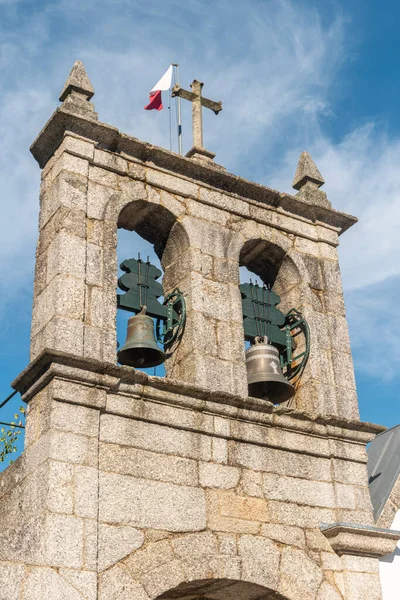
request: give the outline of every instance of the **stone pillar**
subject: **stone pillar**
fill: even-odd
[[[94,143],[66,132],[64,139],[53,158],[49,162],[43,172],[39,226],[40,231],[37,249],[33,311],[31,334],[31,360],[46,348],[113,362],[115,361],[115,331],[116,241],[116,224],[114,232],[106,221],[94,218],[89,195],[92,174],[89,162],[94,156]],[[112,245],[115,257],[112,270],[106,270],[103,258],[103,247]],[[106,318],[105,311],[111,311],[111,316]]]
[[[188,237],[187,248],[176,242],[173,230],[168,241],[163,257],[164,277],[164,288],[169,291],[178,286],[184,293],[187,305],[187,322],[184,334],[175,354],[166,363],[167,376],[200,386],[246,396],[247,392],[247,381],[245,365],[242,317],[238,265],[227,256],[231,233],[224,225],[228,217],[227,213],[191,202],[189,210],[190,214],[180,221],[180,227],[184,228]]]
[[[87,263],[87,191],[89,166],[88,158],[93,156],[95,144],[67,135],[57,153],[43,171],[40,200],[39,239],[37,248],[34,297],[31,336],[31,358],[34,359],[45,347],[81,355],[84,353],[84,327]],[[81,156],[76,155],[77,150]]]
[[[358,405],[350,343],[344,305],[342,285],[336,248],[322,242],[318,243],[296,237],[294,247],[290,254],[294,261],[303,263],[302,279],[286,292],[285,287],[279,289],[285,310],[295,307],[301,311],[309,324],[311,337],[310,355],[306,369],[298,383],[296,394],[296,406],[300,411],[339,414],[347,418],[359,418]]]
[[[343,294],[342,282],[337,251],[338,234],[333,227],[318,225],[324,241],[314,242],[300,236],[296,237],[294,251],[301,260],[307,273],[307,288],[302,295],[301,309],[310,326],[311,334],[311,343],[309,364],[300,382],[296,395],[296,405],[300,410],[336,414],[352,419],[359,419],[358,401]],[[331,204],[324,193],[319,188],[324,184],[324,180],[309,154],[304,151],[300,157],[292,187],[299,190],[296,197],[316,207],[330,208]]]

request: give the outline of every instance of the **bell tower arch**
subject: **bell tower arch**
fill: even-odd
[[[221,104],[182,89],[195,103],[195,147],[184,156],[156,147],[100,122],[91,99],[95,93],[81,62],[77,61],[61,93],[61,102],[30,148],[42,171],[40,211],[31,338],[31,362],[13,383],[28,406],[24,454],[0,476],[0,577],[5,589],[15,590],[15,597],[31,600],[41,598],[170,600],[187,596],[212,600],[239,596],[245,600],[349,600],[381,600],[377,559],[393,550],[400,533],[375,527],[368,489],[365,446],[382,427],[360,421],[336,247],[341,236],[357,219],[333,209],[321,187],[324,181],[308,153],[302,153],[293,183],[297,195],[283,194],[227,172],[202,145],[200,104],[221,111]],[[179,287],[186,301],[186,327],[166,365],[166,377],[155,377],[116,362],[117,227],[133,230],[153,244],[164,270],[163,294]],[[309,359],[290,407],[249,396],[244,349],[245,323],[239,276],[239,266],[248,266],[281,299],[278,307],[284,315],[293,308],[303,314],[311,331]]]

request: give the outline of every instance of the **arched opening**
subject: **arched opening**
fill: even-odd
[[[126,273],[120,268],[124,260],[141,258],[144,262],[148,261],[162,271],[160,260],[155,251],[154,246],[135,231],[130,231],[122,228],[118,230],[117,239],[118,278],[119,279]],[[117,349],[121,348],[125,343],[127,334],[128,320],[133,316],[133,312],[119,308],[117,311],[116,325],[117,333]],[[160,365],[143,370],[149,374],[163,377],[165,373],[164,363]],[[123,290],[118,287],[117,294],[123,294]],[[159,301],[163,302],[163,297],[160,297]]]
[[[177,218],[169,209],[164,206],[143,200],[138,200],[125,205],[118,218],[118,242],[117,247],[118,269],[118,278],[123,278],[125,269],[121,271],[121,264],[125,261],[131,259],[143,261],[142,267],[145,274],[148,262],[162,273],[156,277],[158,287],[163,286],[162,294],[153,298],[153,302],[163,304],[165,294],[178,285],[180,278],[178,269],[170,269],[171,266],[188,246],[187,235],[183,227],[177,222]],[[129,309],[129,303],[120,300],[128,291],[119,285],[119,303],[120,310],[117,311],[117,339],[118,347],[122,348],[126,341],[128,320],[136,313]],[[146,368],[136,367],[152,375],[164,376],[168,369],[164,363],[155,367]],[[164,349],[161,340],[157,339],[160,350]],[[166,357],[171,357],[169,352]],[[142,279],[147,276],[143,274]]]
[[[242,600],[287,600],[286,597],[277,592],[257,584],[245,581],[240,581],[232,579],[210,579],[208,580],[200,580],[182,584],[158,596],[157,600]]]
[[[257,239],[250,239],[243,246],[240,253],[239,260],[241,282],[248,281],[249,277],[248,272],[257,276],[263,284],[268,285],[280,296],[281,304],[286,311],[294,305],[300,306],[302,298],[301,291],[301,278],[299,270],[286,250],[280,246],[269,241]]]
[[[275,404],[288,400],[294,393],[295,388],[292,384],[296,383],[304,368],[308,355],[308,327],[306,323],[297,328],[295,326],[301,316],[302,283],[299,271],[289,254],[286,245],[282,246],[264,239],[250,239],[242,246],[239,257],[240,275],[247,371],[249,386],[249,394],[271,400]],[[268,341],[273,347],[257,347],[258,340]],[[292,405],[294,400],[289,400]]]
[[[241,250],[239,260],[239,266],[247,268],[248,271],[258,276],[262,282],[273,287],[277,278],[281,265],[286,253],[281,247],[265,240],[255,239],[251,239],[244,244]]]
[[[146,200],[137,200],[126,205],[122,210],[119,216],[118,223],[118,228],[134,231],[141,237],[152,245],[159,260],[162,258],[165,246],[172,228],[176,221],[176,216],[169,210],[165,207],[159,204],[152,203]]]

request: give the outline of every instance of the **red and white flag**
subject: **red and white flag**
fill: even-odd
[[[159,111],[163,108],[161,92],[166,91],[170,89],[172,84],[172,66],[171,64],[166,72],[152,89],[149,94],[149,104],[144,107],[145,110],[154,110],[154,109]]]

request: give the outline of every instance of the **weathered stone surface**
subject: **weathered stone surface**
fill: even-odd
[[[65,151],[55,165],[52,171],[52,177],[54,181],[62,171],[65,171],[86,177],[88,176],[89,168],[89,164],[88,160],[73,155]]]
[[[199,468],[199,480],[201,486],[206,487],[228,489],[236,487],[239,480],[240,472],[237,468],[211,463],[200,463]],[[213,450],[214,448],[214,440],[213,441]]]
[[[243,490],[246,495],[259,497],[264,497],[263,486],[263,480],[262,473],[250,470],[243,469],[241,482]]]
[[[343,570],[349,571],[369,573],[379,573],[379,560],[376,558],[370,558],[366,556],[354,556],[344,555],[341,559],[343,567]]]
[[[99,411],[73,404],[54,402],[51,407],[51,415],[50,426],[59,429],[86,436],[97,436],[99,427]],[[81,395],[85,388],[79,388]]]
[[[143,575],[140,582],[150,598],[154,598],[163,592],[178,586],[181,582],[185,580],[185,576],[183,566],[179,560],[174,560],[171,562],[163,565],[155,569],[150,573]]]
[[[203,556],[212,556],[217,554],[217,539],[215,535],[210,532],[206,532],[202,533],[198,533],[176,538],[172,541],[172,545],[175,555],[183,559],[190,557],[192,559],[196,559]]]
[[[332,484],[324,482],[309,481],[305,479],[280,477],[272,474],[264,474],[263,479],[263,487],[265,498],[270,499],[281,500],[314,506],[318,506],[331,508],[335,507],[335,501],[333,488]]]
[[[332,464],[334,475],[334,479],[339,482],[361,486],[368,487],[368,481],[366,464],[333,458]]]
[[[233,507],[233,511],[236,516],[229,516],[225,513],[230,511],[223,506],[221,508],[221,503],[220,492],[213,491],[209,490],[206,494],[207,498],[207,526],[212,530],[219,532],[244,534],[242,533],[257,534],[260,529],[260,522],[252,520],[252,516],[247,513],[244,509],[244,499],[242,499],[241,506],[242,510],[237,511],[238,507],[237,502],[235,507]],[[229,497],[225,499],[225,506],[229,500]]]
[[[127,172],[127,161],[121,157],[111,152],[107,152],[104,150],[96,148],[94,152],[94,158],[93,163],[97,166],[103,167],[114,172],[125,173]]]
[[[271,501],[268,503],[271,521],[287,525],[296,525],[300,527],[313,528],[318,527],[321,522],[332,522],[335,517],[335,513],[332,509],[307,506],[299,506],[295,504],[290,504],[285,502],[275,501]]]
[[[330,481],[330,462],[328,459],[298,454],[294,454],[273,448],[264,448],[254,445],[249,444],[231,443],[230,452],[231,461],[233,465],[241,466],[258,471],[265,471],[295,477],[301,477],[309,479],[314,479],[322,481]]]
[[[103,574],[100,579],[99,590],[99,600],[132,600],[133,598],[136,600],[149,600],[149,598],[142,586],[135,582],[124,569],[117,565]]]
[[[399,532],[375,527],[371,524],[368,524],[367,519],[370,513],[364,514],[361,527],[358,525],[357,520],[329,524],[321,524],[321,529],[323,533],[329,541],[333,549],[339,556],[346,555],[363,556],[375,558],[379,558],[394,551],[400,535]]]
[[[64,578],[76,589],[80,592],[85,599],[90,600],[97,600],[97,573],[93,571],[78,571],[71,569],[61,569],[57,572]]]
[[[78,516],[88,518],[97,518],[98,506],[98,480],[99,476],[97,468],[76,465],[75,468],[75,514]]]
[[[147,451],[136,448],[125,447],[114,444],[100,444],[100,468],[104,471],[116,472],[141,478],[145,478],[185,485],[197,485],[198,481],[197,465],[195,461],[189,459]]]
[[[351,600],[381,600],[381,586],[379,576],[378,574],[357,573],[349,572],[344,573],[345,588],[346,594]]]
[[[65,231],[61,230],[55,239],[49,246],[46,276],[46,284],[50,283],[55,276],[60,274],[73,276],[79,278],[84,278],[86,269],[86,245],[84,240],[78,236],[70,235]]]
[[[336,484],[335,487],[336,505],[341,508],[345,508],[354,509],[356,508],[355,491],[353,486],[338,484]],[[369,506],[366,507],[369,508]]]
[[[62,379],[56,379],[53,384],[53,395],[54,399],[84,406],[89,406],[99,408],[105,407],[106,401],[106,396],[105,391],[88,383],[84,385],[81,383],[66,381]],[[93,419],[93,411],[89,420],[91,421],[89,431],[84,434],[86,435],[95,435],[95,427]],[[80,413],[81,414],[90,414],[88,413]]]
[[[97,571],[98,567],[98,531],[99,527],[97,519],[84,519],[84,549],[83,556],[84,566],[86,569],[95,570]]]
[[[291,548],[284,548],[281,555],[280,570],[279,591],[283,594],[293,598],[299,597],[305,600],[313,600],[316,596],[319,587],[323,577],[322,571],[302,550]]]
[[[325,570],[334,571],[343,571],[343,566],[340,557],[331,551],[329,552],[321,552],[321,565]]]
[[[303,186],[306,181],[311,181],[319,187],[325,183],[323,178],[311,157],[306,151],[303,151],[300,156],[296,171],[292,185],[295,189],[299,190]]]
[[[222,516],[254,521],[265,522],[269,522],[269,515],[268,504],[264,499],[254,498],[250,498],[243,496],[239,496],[232,492],[218,492],[219,506],[219,511]]]
[[[77,464],[85,464],[90,465],[93,461],[94,457],[93,452],[93,447],[88,436],[77,435],[72,433],[56,430],[52,432],[50,440],[50,457],[56,460],[62,455],[63,460],[69,462]]]
[[[29,573],[26,581],[24,585],[23,594],[21,597],[24,600],[35,600],[39,598],[51,598],[55,600],[82,600],[84,597],[78,590],[56,571],[50,568],[42,568],[34,567]]]
[[[314,550],[330,552],[332,550],[329,542],[319,528],[313,529],[307,529],[305,532],[306,539],[306,543],[308,547]]]
[[[168,191],[186,196],[197,197],[198,186],[187,179],[172,176],[166,173],[149,168],[146,172],[146,179],[147,183]]]
[[[134,421],[110,415],[104,415],[101,419],[101,424],[100,439],[105,442],[115,443],[140,448],[157,452],[163,452],[189,458],[198,458],[202,453],[202,447],[203,443],[202,436],[191,432],[139,421]],[[207,439],[206,445],[211,447],[211,440]],[[207,460],[208,456],[203,457]]]
[[[79,136],[74,135],[70,132],[66,132],[63,142],[61,145],[60,149],[67,151],[72,154],[74,154],[83,158],[93,159],[94,155],[95,148],[94,143]]]
[[[225,555],[223,554],[230,555],[237,555],[237,543],[235,535],[222,534],[218,534],[219,544],[219,553]]]
[[[317,600],[342,600],[342,597],[340,593],[331,584],[326,581],[324,581],[321,586],[318,592],[317,596]]]
[[[76,60],[74,64],[68,77],[60,96],[60,101],[62,101],[74,90],[86,96],[89,101],[94,94],[94,90],[86,72],[85,68],[83,64],[80,60]]]
[[[238,549],[239,556],[243,557],[243,579],[254,582],[276,589],[279,579],[279,574],[278,569],[280,556],[279,551],[273,542],[265,539],[261,539],[255,536],[245,535],[239,538]]]
[[[112,565],[120,561],[133,551],[141,547],[144,540],[144,534],[137,529],[129,526],[112,526],[101,524],[99,527],[99,551],[98,566],[100,571],[107,569]]]
[[[297,527],[293,527],[282,525],[270,523],[271,524],[263,524],[261,528],[261,535],[281,543],[288,545],[292,545],[301,547],[305,547],[305,537],[304,532],[301,528]]]
[[[83,546],[84,542],[83,537],[84,533],[83,520],[72,516],[54,514],[48,514],[45,521],[44,528],[42,533],[43,545],[44,564],[47,564],[58,567],[82,568],[83,564]]]
[[[204,492],[200,489],[144,480],[126,476],[103,473],[100,478],[100,520],[104,522],[129,524],[140,527],[165,528],[174,531],[194,531],[204,529],[206,521]],[[118,488],[118,494],[114,493]]]
[[[25,576],[25,569],[23,565],[17,564],[13,565],[0,562],[0,600],[19,600],[21,597],[20,592],[23,580]]]
[[[124,563],[134,579],[140,579],[143,574],[151,572],[163,564],[172,562],[175,558],[173,552],[170,542],[162,540],[151,544],[146,548],[133,553],[124,562]]]
[[[68,514],[72,514],[74,509],[74,470],[73,465],[65,462],[51,461],[49,463],[49,479],[47,499],[47,506],[52,512],[56,512]]]

